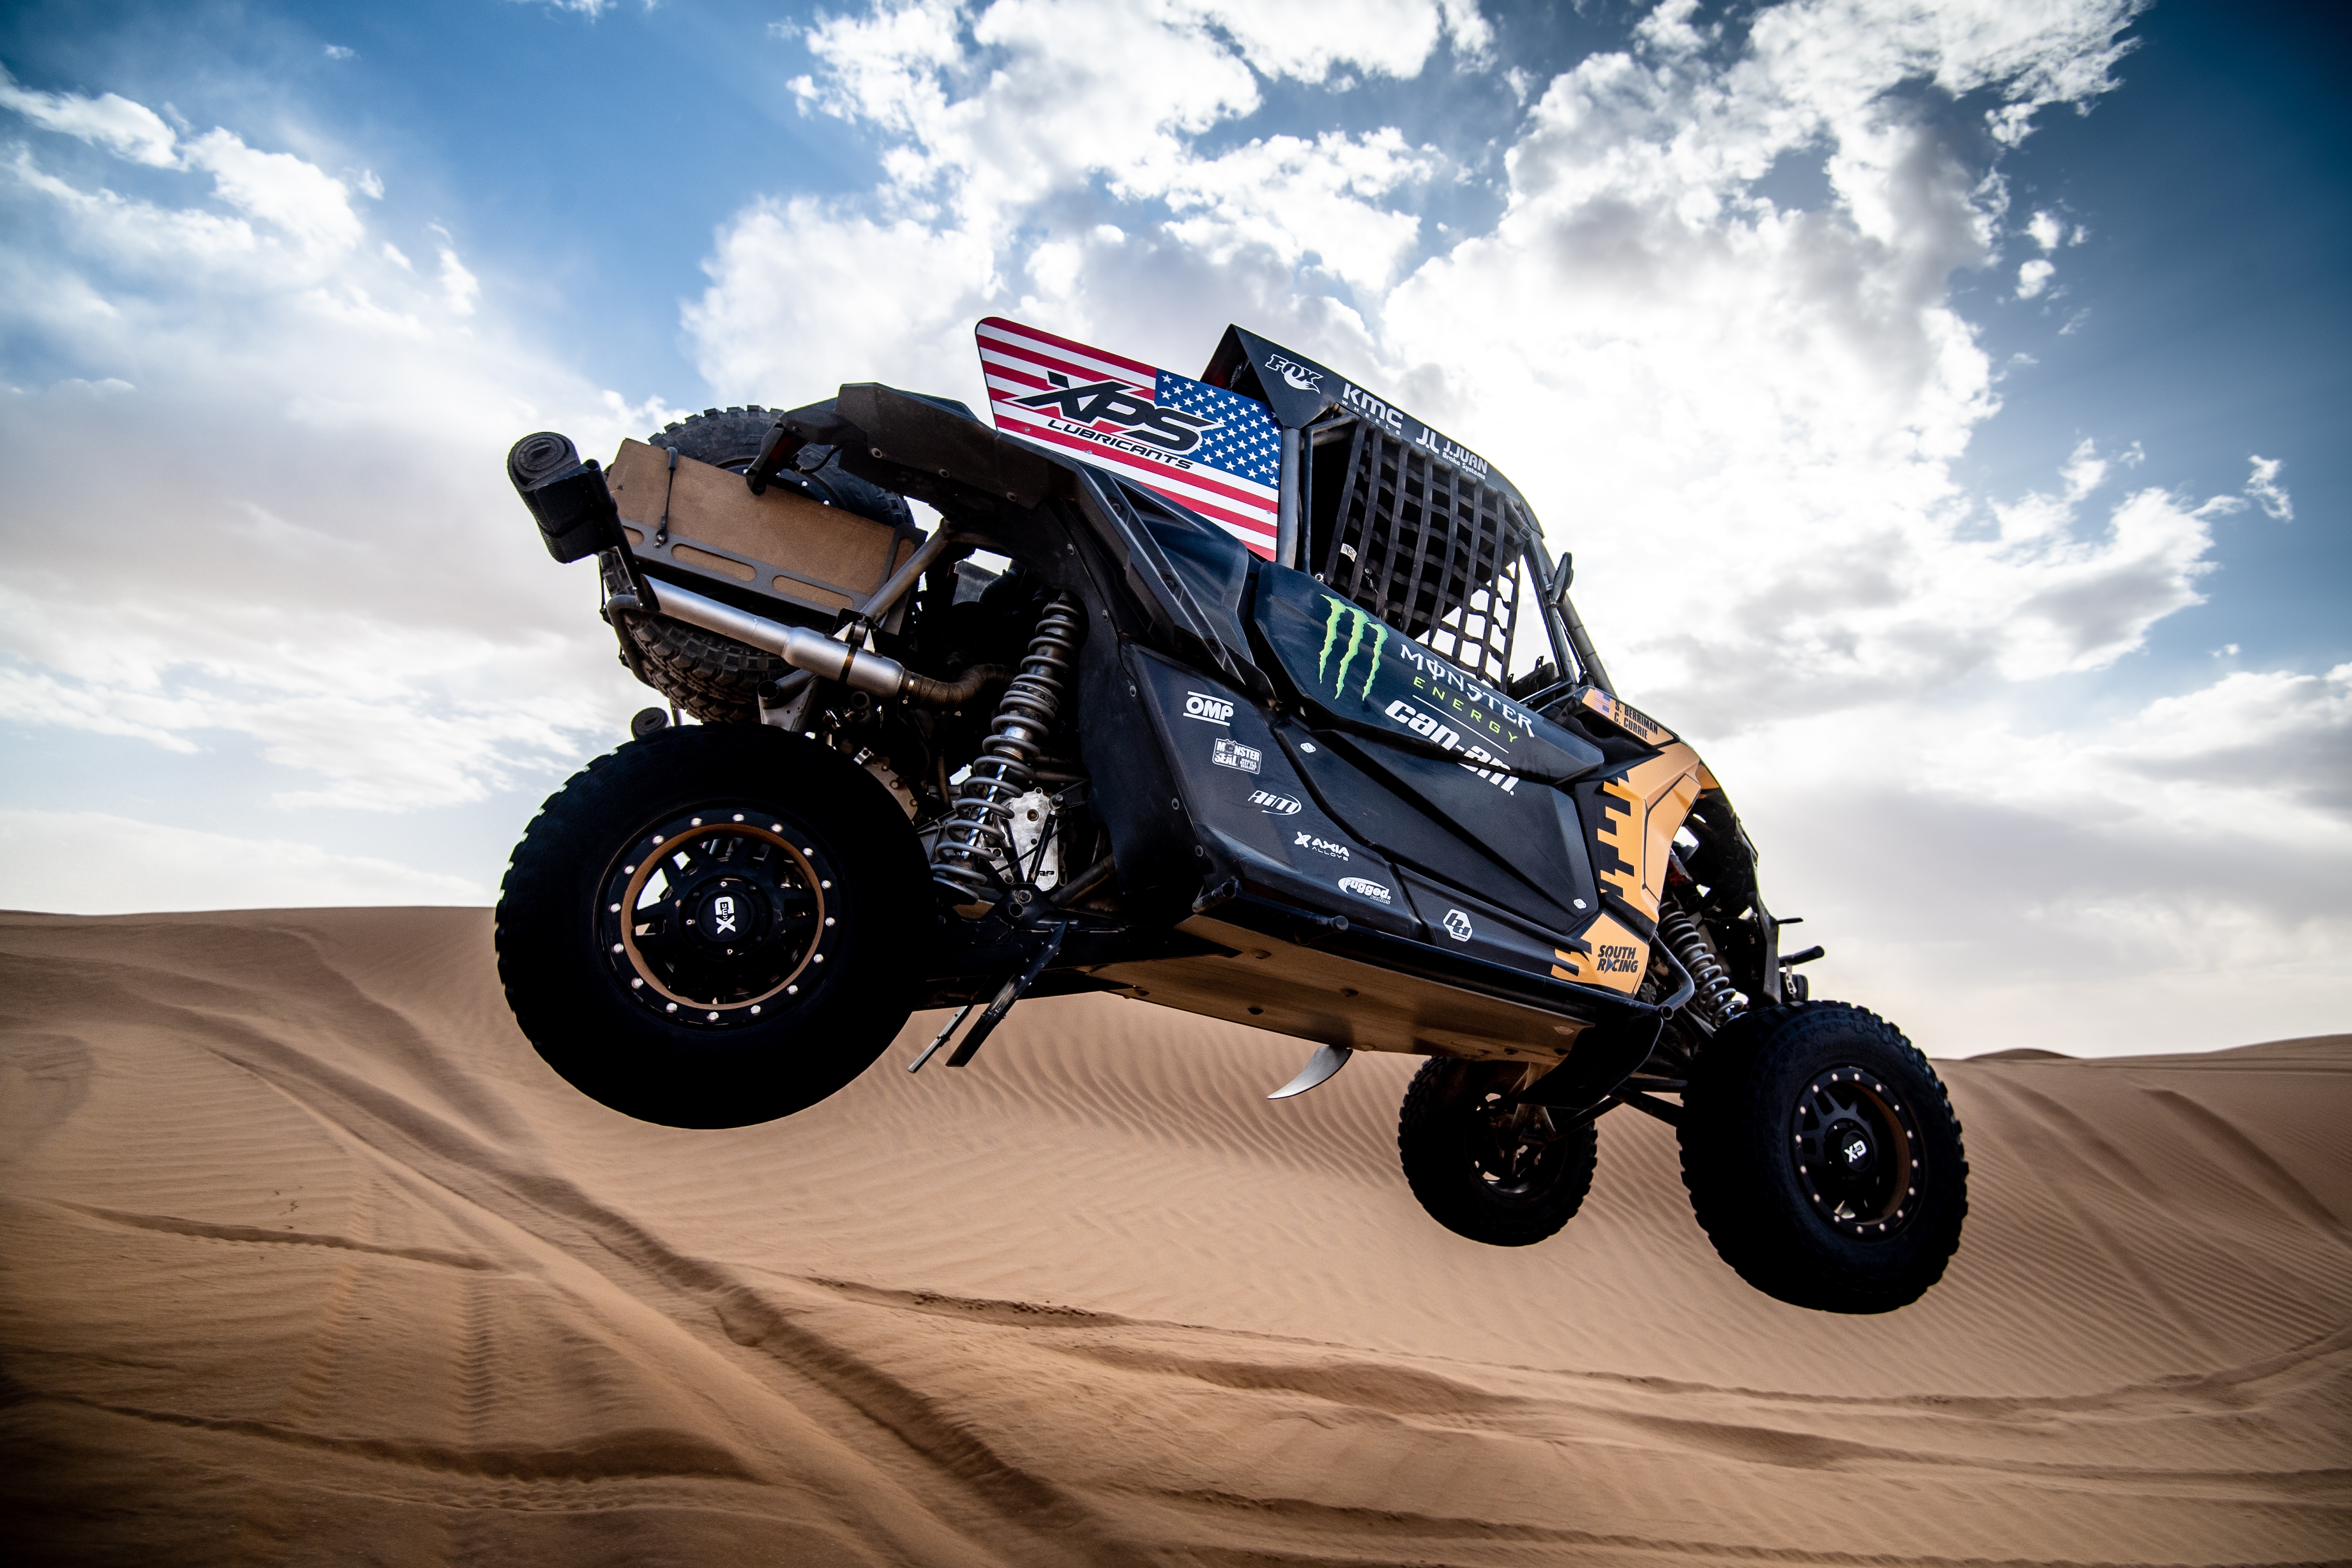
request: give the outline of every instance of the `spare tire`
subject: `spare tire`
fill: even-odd
[[[756,404],[740,408],[714,409],[671,424],[646,439],[649,444],[674,450],[683,456],[740,473],[748,469],[756,459],[778,414]],[[823,461],[806,469],[789,465],[771,484],[890,526],[911,525],[911,515],[902,497],[842,470],[837,448],[804,448],[803,461],[820,455]]]
[[[759,689],[786,674],[790,668],[778,655],[666,616],[625,615],[623,629],[636,656],[631,664],[660,692],[704,724],[757,721]],[[776,413],[758,404],[704,411],[647,437],[647,444],[677,451],[679,455],[740,473],[751,466],[775,422]],[[825,449],[823,462],[805,473],[790,467],[772,483],[814,499],[888,525],[912,524],[904,498],[841,470],[837,452]]]
[[[762,685],[782,676],[790,669],[778,655],[660,614],[621,614],[624,630],[636,656],[635,666],[655,688],[706,725],[753,721],[758,719],[758,692]]]

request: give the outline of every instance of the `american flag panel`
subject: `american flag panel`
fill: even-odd
[[[1265,405],[1216,387],[999,317],[981,320],[975,331],[993,417],[1000,430],[1066,451],[1160,494],[1222,526],[1261,557],[1271,558],[1276,541],[1279,474],[1279,431]]]

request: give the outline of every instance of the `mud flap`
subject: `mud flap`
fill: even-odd
[[[1525,1091],[1519,1097],[1527,1103],[1581,1111],[1598,1107],[1647,1060],[1659,1040],[1664,1019],[1652,1013],[1596,1025],[1578,1036],[1568,1059]]]

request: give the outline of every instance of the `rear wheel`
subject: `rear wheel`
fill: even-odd
[[[1957,1247],[1966,1211],[1967,1168],[1959,1126],[1944,1087],[1924,1057],[1891,1024],[1858,1008],[1827,1001],[1759,1008],[1743,1015],[1705,1047],[1692,1066],[1680,1133],[1684,1174],[1696,1214],[1721,1256],[1756,1289],[1799,1306],[1851,1313],[1887,1312],[1914,1301],[1938,1280]]]
[[[1554,1235],[1577,1212],[1592,1182],[1597,1158],[1597,1136],[1591,1120],[1570,1122],[1562,1109],[1507,1102],[1507,1095],[1525,1073],[1524,1066],[1435,1058],[1426,1062],[1412,1081],[1402,1108],[1398,1137],[1400,1155],[1410,1185],[1427,1212],[1448,1228],[1473,1240],[1501,1246],[1530,1245]]]
[[[496,919],[500,977],[519,1022],[541,1056],[571,1083],[611,1108],[643,1120],[692,1128],[741,1125],[791,1114],[835,1092],[873,1061],[909,1016],[933,915],[924,859],[903,813],[869,775],[826,748],[803,738],[748,726],[663,729],[593,762],[546,803],[513,854]]]

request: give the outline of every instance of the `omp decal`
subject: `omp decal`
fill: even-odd
[[[1302,831],[1297,832],[1294,846],[1308,848],[1326,856],[1345,862],[1352,858],[1347,847]]]
[[[1630,768],[1621,779],[1608,779],[1600,786],[1602,820],[1594,828],[1595,872],[1631,906],[1654,919],[1657,915],[1671,841],[1710,776],[1690,747],[1675,741],[1658,757]]]
[[[1608,720],[1635,738],[1653,745],[1665,745],[1675,738],[1673,733],[1639,710],[1596,688],[1588,688],[1583,695],[1581,705]]]
[[[1440,927],[1451,937],[1458,943],[1467,943],[1475,933],[1472,923],[1465,912],[1457,908],[1448,908]]]
[[[1296,816],[1303,808],[1303,802],[1286,795],[1264,789],[1252,791],[1248,802],[1265,813],[1278,816]]]
[[[1235,706],[1232,700],[1188,690],[1183,710],[1185,716],[1221,726],[1229,724]]]
[[[1589,926],[1581,939],[1571,939],[1563,946],[1554,948],[1553,978],[1598,985],[1629,995],[1638,989],[1647,967],[1648,945],[1605,913]]]
[[[1342,890],[1384,905],[1392,904],[1392,894],[1387,886],[1359,877],[1347,877],[1339,880],[1337,885]]]
[[[1373,680],[1378,672],[1380,654],[1386,643],[1386,626],[1358,606],[1338,598],[1328,599],[1326,634],[1318,665],[1318,680],[1324,678],[1344,620],[1349,624],[1346,650],[1332,685],[1334,698],[1343,696],[1349,672],[1369,625],[1373,633],[1373,644],[1359,698],[1368,698]]]
[[[1236,743],[1229,738],[1219,737],[1213,744],[1212,762],[1218,766],[1233,768],[1255,775],[1261,773],[1262,755],[1261,749]]]
[[[1501,761],[1479,745],[1465,745],[1457,732],[1435,717],[1418,709],[1401,697],[1389,703],[1382,715],[1447,751],[1460,753],[1468,759],[1459,764],[1507,794],[1515,791],[1519,779],[1516,775],[1501,773],[1477,767],[1475,763]]]

